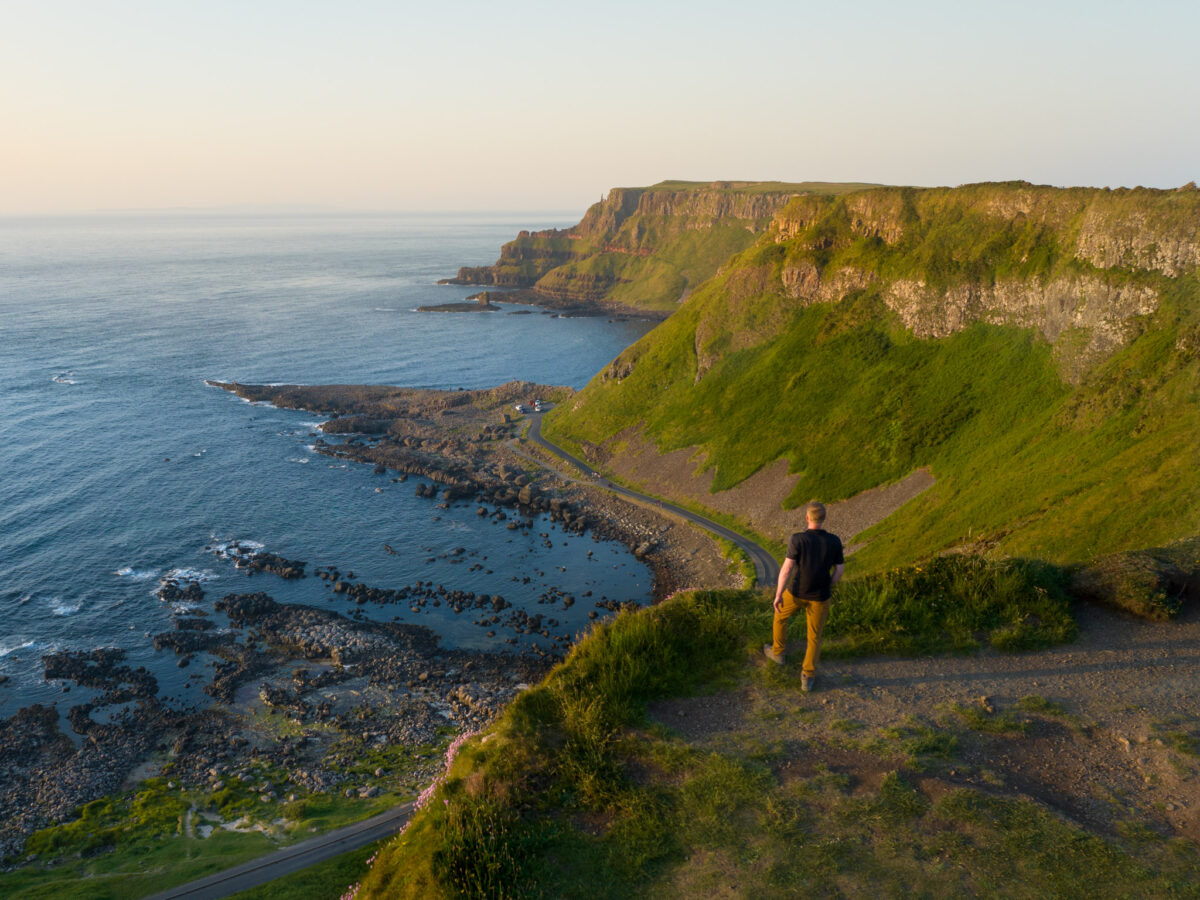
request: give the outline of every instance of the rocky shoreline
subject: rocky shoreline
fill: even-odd
[[[329,418],[320,428],[326,435],[346,437],[339,442],[318,438],[313,447],[326,456],[374,465],[376,473],[397,472],[401,477],[418,476],[433,484],[417,484],[416,493],[447,503],[467,501],[486,506],[517,511],[519,517],[506,523],[511,530],[529,530],[532,516],[542,512],[568,530],[622,543],[653,570],[655,597],[664,597],[692,583],[722,584],[722,578],[701,581],[694,576],[699,554],[693,545],[683,558],[663,536],[673,527],[670,520],[581,482],[564,480],[540,461],[531,465],[530,453],[517,452],[511,443],[520,433],[520,417],[510,412],[516,403],[538,396],[549,406],[567,399],[574,393],[569,388],[512,382],[485,390],[437,391],[378,386],[331,386],[255,385],[209,382],[246,400],[313,412]]]
[[[499,287],[489,290],[484,290],[467,297],[468,302],[419,307],[419,311],[477,311],[481,309],[497,309],[494,303],[506,303],[539,307],[549,313],[567,317],[606,317],[613,321],[620,321],[633,318],[659,320],[665,319],[666,313],[593,300],[553,295],[530,288],[511,288]],[[455,278],[441,279],[436,283],[441,285],[474,286],[491,283],[465,279],[460,276]]]
[[[445,605],[485,628],[503,628],[544,639],[522,653],[444,650],[432,630],[420,625],[371,621],[353,608],[347,615],[303,605],[278,603],[266,591],[226,594],[206,610],[201,583],[168,579],[159,585],[160,600],[183,605],[170,630],[151,637],[155,649],[174,651],[180,668],[211,662],[215,676],[203,689],[214,699],[210,709],[182,711],[169,706],[151,672],[126,665],[124,651],[108,648],[44,656],[45,675],[86,696],[66,714],[79,742],[67,735],[53,707],[28,706],[0,723],[0,857],[13,866],[33,831],[69,819],[74,809],[158,773],[182,789],[217,796],[233,785],[250,785],[266,769],[276,773],[271,790],[259,792],[265,809],[298,797],[332,793],[366,801],[382,792],[416,791],[437,771],[438,758],[417,756],[401,770],[378,766],[364,776],[353,763],[386,747],[422,748],[486,724],[523,687],[540,679],[571,645],[553,609],[589,601],[591,621],[623,606],[619,600],[548,593],[536,601],[546,609],[533,614],[498,597],[422,582],[402,588],[374,588],[329,565],[314,571],[331,593],[364,604]],[[328,417],[315,449],[331,457],[362,462],[400,482],[417,475],[416,493],[439,506],[465,502],[510,530],[528,532],[543,513],[568,530],[622,543],[651,568],[656,598],[693,584],[737,583],[710,542],[694,530],[584,483],[561,477],[513,445],[522,424],[510,411],[517,401],[536,396],[549,403],[567,399],[570,389],[515,382],[484,391],[435,391],[363,386],[305,387],[213,383],[246,399],[317,412]],[[310,578],[306,562],[234,545],[214,549],[239,568],[284,579]]]
[[[78,745],[63,731],[55,708],[35,704],[0,722],[0,858],[14,859],[32,832],[69,817],[74,808],[129,785],[130,772],[168,775],[182,789],[218,792],[252,760],[281,769],[283,788],[308,794],[334,790],[368,798],[386,788],[390,771],[365,780],[346,774],[344,762],[358,751],[393,743],[415,748],[435,744],[449,731],[477,729],[503,708],[516,692],[542,676],[557,658],[548,654],[444,650],[431,630],[423,626],[365,621],[302,605],[277,603],[266,592],[224,595],[214,608],[229,619],[229,628],[196,628],[205,618],[178,617],[175,630],[153,636],[155,648],[175,651],[181,662],[203,654],[216,658],[216,677],[205,689],[216,701],[211,708],[195,712],[174,710],[159,696],[156,679],[147,670],[124,665],[124,651],[111,648],[56,653],[44,657],[45,676],[94,694],[68,711],[69,727],[84,738]],[[265,715],[287,723],[294,737],[274,740],[254,724]]]
[[[467,298],[468,301],[443,304],[421,306],[416,309],[421,312],[497,312],[499,308],[491,303],[486,293],[482,293]]]

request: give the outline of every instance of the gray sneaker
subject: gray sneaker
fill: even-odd
[[[817,679],[815,675],[811,676],[802,674],[800,686],[802,691],[806,693],[811,692],[815,688]]]
[[[783,665],[785,660],[783,654],[776,654],[773,650],[772,645],[768,644],[763,645],[763,652],[766,657],[777,664]]]

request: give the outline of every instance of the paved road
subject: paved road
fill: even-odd
[[[412,804],[404,804],[368,820],[318,836],[233,868],[154,895],[147,900],[217,900],[298,871],[395,833],[411,815]],[[548,451],[571,464],[593,483],[625,497],[667,510],[734,543],[746,552],[754,563],[757,581],[761,585],[774,586],[779,569],[773,557],[759,545],[720,524],[674,504],[651,497],[610,482],[594,469],[541,436],[541,414],[533,413],[530,417],[529,438]]]
[[[374,817],[310,839],[248,862],[244,864],[154,895],[146,900],[217,900],[285,876],[394,834],[407,821],[412,811],[412,803],[406,803]]]
[[[540,446],[574,466],[595,484],[606,488],[617,494],[669,511],[739,546],[750,558],[754,564],[757,584],[774,588],[779,572],[779,567],[773,556],[760,546],[742,535],[705,517],[667,501],[663,501],[613,483],[581,460],[541,436],[541,413],[531,413],[528,437]]]

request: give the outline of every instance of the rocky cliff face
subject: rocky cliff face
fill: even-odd
[[[1156,271],[1172,278],[1200,267],[1200,191],[1193,183],[1177,190],[1054,188],[1018,183],[998,183],[939,189],[883,188],[836,198],[813,196],[796,199],[777,215],[770,228],[777,243],[788,243],[804,237],[811,249],[830,249],[831,226],[834,218],[854,237],[876,238],[888,245],[899,245],[906,236],[925,233],[940,218],[976,217],[1014,228],[1030,228],[1054,235],[1062,249],[1081,261],[1102,269],[1123,268]]]
[[[688,190],[613,189],[605,200],[592,206],[578,225],[567,233],[579,237],[596,237],[606,241],[620,237],[637,239],[637,232],[622,234],[622,228],[631,217],[640,216],[678,220],[677,227],[686,230],[703,230],[719,223],[728,224],[735,222],[757,233],[765,229],[774,215],[798,193],[794,190],[771,191],[762,193],[741,193],[738,189],[747,187],[744,183],[715,182],[704,188]]]
[[[773,290],[801,305],[836,302],[854,293],[873,288],[907,328],[921,338],[942,338],[980,322],[1037,329],[1052,345],[1072,329],[1080,334],[1064,363],[1064,374],[1071,380],[1122,345],[1136,332],[1134,320],[1152,314],[1159,306],[1163,284],[1155,275],[1175,278],[1200,268],[1200,192],[1191,186],[1174,191],[1057,189],[1019,183],[978,185],[955,189],[881,189],[838,198],[807,197],[795,200],[777,215],[770,228],[772,240],[788,251]],[[735,302],[741,293],[734,278],[727,292]]]
[[[650,272],[661,279],[660,256],[687,233],[740,228],[747,236],[733,252],[770,227],[773,217],[793,198],[806,192],[835,186],[781,185],[762,186],[746,182],[716,182],[706,185],[613,188],[605,199],[593,205],[575,227],[522,233],[502,247],[499,261],[491,267],[463,267],[453,283],[530,288],[551,298],[605,303],[617,286],[635,284]],[[727,240],[718,260],[704,249],[689,248],[703,277],[709,277],[730,253]],[[690,260],[673,254],[668,266],[682,270]],[[691,274],[681,274],[679,296],[695,280]]]

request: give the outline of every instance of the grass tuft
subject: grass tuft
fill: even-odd
[[[1061,574],[1053,568],[1023,560],[992,561],[972,556],[948,556],[858,579],[847,580],[838,586],[830,610],[824,652],[831,657],[883,653],[915,654],[974,651],[984,644],[1006,651],[1030,650],[1070,641],[1076,630],[1062,586]]]

